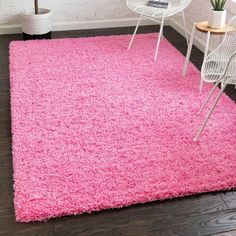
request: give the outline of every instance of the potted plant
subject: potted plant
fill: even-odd
[[[224,8],[225,5],[227,0],[211,0],[211,3],[213,8],[210,13],[208,23],[209,27],[214,28],[221,28],[225,26],[226,16],[226,10]]]
[[[52,19],[51,21],[52,15],[52,14],[51,10],[42,8],[39,8],[38,0],[34,0],[34,12],[31,11],[22,13],[21,15],[22,19],[22,23],[23,37],[25,40],[30,39],[50,39],[51,37]]]

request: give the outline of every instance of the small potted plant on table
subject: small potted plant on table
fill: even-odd
[[[26,12],[21,14],[22,18],[22,23],[23,37],[25,40],[32,39],[50,39],[51,37],[52,19],[51,21],[52,15],[52,14],[51,10],[43,8],[39,8],[38,0],[34,0],[34,12]]]
[[[221,28],[225,26],[226,16],[226,10],[224,8],[225,5],[227,0],[211,0],[211,3],[213,8],[210,13],[208,23],[209,27],[214,28]]]

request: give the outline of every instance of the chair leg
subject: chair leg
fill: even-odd
[[[162,31],[161,35],[161,39],[163,39],[164,38],[163,31]]]
[[[185,31],[185,35],[187,44],[188,46],[188,35],[186,21],[184,11],[182,11],[183,22]]]
[[[221,90],[224,86],[224,82],[221,82]]]
[[[223,93],[223,92],[225,89],[227,84],[225,84],[223,88],[222,88],[217,96],[217,97],[212,107],[208,113],[203,123],[194,139],[194,141],[198,141],[199,138],[209,119],[212,113],[213,113],[216,106],[220,98]]]
[[[164,23],[164,17],[163,17],[161,22],[160,29],[158,37],[157,45],[156,48],[154,60],[156,61],[157,59],[157,57],[159,49],[160,41],[162,36]]]
[[[220,82],[217,82],[210,91],[207,96],[207,97],[204,102],[201,108],[198,112],[197,114],[200,114],[203,110],[211,97],[213,93],[217,87],[219,83]]]
[[[136,26],[133,34],[128,47],[128,50],[131,48],[132,44],[138,29],[142,16],[141,14],[139,18]]]

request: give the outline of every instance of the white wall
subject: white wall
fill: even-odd
[[[91,28],[93,24],[96,29],[101,22],[101,27],[108,27],[110,23],[116,26],[133,25],[136,20],[136,15],[131,12],[126,6],[126,0],[39,0],[40,7],[48,8],[54,11],[53,19],[54,25],[54,30],[62,30],[67,28],[70,29]],[[15,31],[19,31],[20,21],[20,12],[24,11],[33,10],[33,0],[0,0],[0,34],[6,32],[10,33]]]
[[[120,18],[134,15],[127,9],[125,4],[125,0],[38,0],[41,7],[49,8],[55,11],[54,18],[55,22],[74,21],[79,21],[101,19],[109,19]],[[33,10],[33,0],[0,0],[0,24],[16,24],[20,22],[19,13],[22,11]]]
[[[137,15],[133,14],[126,6],[126,0],[39,0],[40,6],[43,7],[52,9],[54,12],[54,30],[78,29],[110,27],[136,25]],[[19,13],[23,11],[33,10],[33,0],[0,0],[0,34],[7,33],[15,33],[21,31]],[[211,7],[210,4],[210,0],[192,0],[191,4],[185,11],[189,33],[191,32],[192,24],[195,22],[203,21],[207,20],[209,11]],[[172,18],[175,20],[170,24],[180,32],[181,32],[182,20],[180,16]],[[196,43],[198,47],[203,48],[205,34],[198,33],[195,43]],[[216,36],[214,40],[212,40],[211,46],[215,48],[220,38]],[[154,24],[149,21],[145,21],[144,24]],[[228,18],[232,16],[232,15],[228,13]]]

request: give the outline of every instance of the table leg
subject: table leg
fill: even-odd
[[[220,35],[220,43],[221,45],[224,39],[224,36],[222,35]],[[223,88],[224,84],[222,81],[221,86],[221,90]]]
[[[188,48],[187,53],[185,60],[185,61],[182,72],[182,76],[184,76],[185,78],[186,74],[188,65],[190,57],[191,51],[192,51],[193,41],[196,29],[196,28],[195,24],[194,24],[192,29],[190,41]]]
[[[204,56],[204,62],[202,63],[204,63],[206,58],[208,54],[209,43],[210,39],[210,32],[211,31],[207,32],[206,42]],[[199,90],[201,93],[203,86],[203,80],[201,77],[200,82]]]

